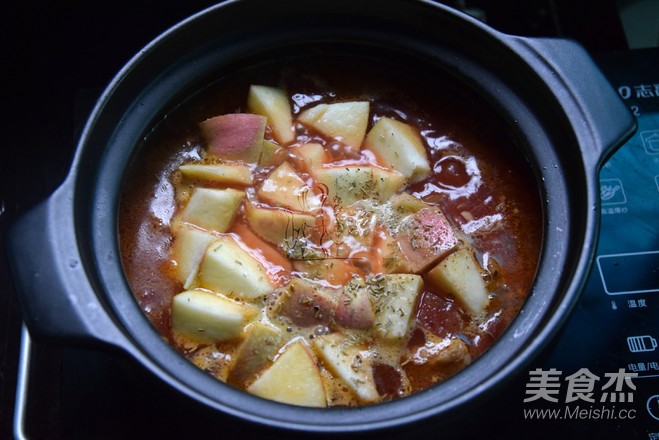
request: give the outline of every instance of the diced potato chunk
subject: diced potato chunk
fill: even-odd
[[[391,200],[391,204],[397,215],[404,216],[409,214],[413,214],[423,209],[431,206],[425,202],[406,192],[402,192],[393,196]]]
[[[407,272],[418,273],[429,267],[435,262],[444,257],[459,244],[459,239],[452,226],[440,210],[430,206],[421,210],[403,220],[395,237],[401,256],[398,269]]]
[[[280,164],[285,158],[285,154],[286,150],[278,145],[268,140],[264,140],[263,142],[261,155],[258,162],[259,166],[274,166]]]
[[[267,369],[260,377],[247,388],[248,392],[264,398],[288,404],[312,407],[327,407],[327,398],[320,371],[313,355],[300,339],[288,345],[282,354],[278,356],[272,366]]]
[[[253,176],[250,168],[242,163],[233,163],[229,164],[185,164],[180,166],[179,169],[185,177],[190,178],[210,181],[222,184],[230,184],[251,185],[253,182]]]
[[[199,266],[208,246],[215,237],[212,233],[198,228],[192,225],[184,223],[175,232],[174,240],[172,246],[172,257],[176,262],[176,274],[177,278],[182,284],[185,289],[189,289],[192,285],[197,275]]]
[[[295,137],[293,128],[291,107],[288,96],[284,90],[279,88],[260,85],[252,85],[249,90],[247,102],[249,112],[267,117],[269,126],[276,140],[280,143],[284,145],[293,141]]]
[[[248,321],[257,315],[258,309],[252,306],[237,302],[222,295],[200,290],[190,290],[178,294],[173,298],[172,309],[172,327],[173,331],[199,341],[216,342],[234,339],[240,336],[244,327]]]
[[[340,141],[346,145],[359,148],[362,144],[368,123],[369,118],[370,106],[369,102],[363,101],[354,101],[329,104],[319,104],[302,112],[297,119],[304,124],[312,127],[325,135]]]
[[[414,310],[418,296],[423,288],[423,280],[421,276],[414,274],[386,274],[373,276],[368,282],[371,294],[374,300],[375,310],[375,321],[376,331],[384,338],[391,340],[406,340],[414,321]]]
[[[258,322],[250,323],[245,329],[243,340],[233,358],[230,372],[227,379],[227,382],[238,386],[242,386],[251,381],[273,361],[283,342],[282,331],[275,327]]]
[[[387,168],[373,167],[373,179],[376,185],[377,190],[377,194],[374,198],[380,202],[384,202],[388,200],[400,190],[406,184],[405,179],[399,172]]]
[[[361,350],[358,346],[350,344],[350,339],[340,333],[332,333],[314,338],[313,343],[314,348],[326,367],[332,374],[341,379],[362,402],[376,402],[379,396],[375,384],[372,371],[372,362],[369,351]]]
[[[338,210],[335,214],[335,225],[330,231],[330,238],[334,243],[330,248],[330,256],[337,258],[367,258],[375,237],[375,228],[379,220],[377,213],[373,208],[373,202],[357,202],[347,207]]]
[[[337,324],[347,328],[363,329],[365,330],[371,328],[375,322],[375,317],[373,305],[369,294],[369,290],[362,279],[358,277],[354,277],[350,282],[345,285],[337,306],[335,313],[335,320]]]
[[[473,315],[481,314],[484,310],[489,302],[489,296],[484,279],[483,279],[480,265],[475,258],[472,251],[468,248],[464,247],[454,252],[448,256],[433,268],[427,275],[428,279],[442,289],[456,297],[468,311]]]
[[[405,182],[403,177],[400,173],[382,168],[370,166],[362,166],[353,165],[349,166],[337,166],[316,168],[313,173],[319,183],[325,185],[328,191],[328,200],[336,205],[347,206],[364,199],[374,199],[381,202],[386,201],[400,189]]]
[[[227,231],[231,224],[245,196],[245,192],[232,189],[219,189],[201,188],[197,187],[194,190],[186,206],[182,212],[181,217],[182,221],[193,224],[205,229],[221,232]]]
[[[256,234],[264,240],[279,246],[284,242],[288,240],[295,240],[307,237],[311,234],[316,224],[316,218],[310,215],[294,212],[283,209],[258,207],[248,203],[245,212],[248,224],[253,229]]]
[[[294,260],[294,269],[303,273],[305,277],[316,280],[323,280],[332,285],[342,285],[348,282],[354,274],[358,274],[363,273],[357,267],[352,264],[351,260],[336,258],[323,258],[322,255],[318,257],[312,256],[305,260]]]
[[[274,206],[283,207],[300,212],[313,212],[318,211],[322,205],[321,199],[287,162],[284,162],[271,173],[263,182],[257,193],[260,199]]]
[[[275,247],[261,238],[246,225],[242,223],[235,223],[231,230],[235,234],[239,236],[241,242],[251,249],[256,257],[261,256],[261,262],[265,265],[269,272],[277,272],[281,274],[290,273],[293,268],[293,264],[282,254],[280,250]]]
[[[327,156],[324,147],[318,143],[304,143],[306,144],[292,146],[288,149],[297,167],[309,173],[311,173],[314,168],[322,166],[323,164],[327,162]]]
[[[407,179],[414,182],[424,179],[431,173],[430,165],[421,138],[415,128],[405,123],[384,116],[373,126],[366,137],[365,148],[371,149],[383,165],[399,172]]]
[[[287,317],[293,323],[303,327],[307,327],[319,325],[329,325],[333,317],[341,290],[332,288],[301,278],[296,277],[291,279],[290,283],[282,291],[273,309],[276,314]]]
[[[244,248],[230,235],[224,235],[219,237],[210,244],[202,261],[199,272],[199,282],[201,287],[221,293],[231,297],[250,299],[260,297],[274,291],[274,285],[267,275],[265,269],[257,259]]]
[[[199,124],[202,136],[208,145],[208,152],[223,159],[234,160],[240,160],[250,163],[257,163],[261,155],[267,118],[259,115],[235,113],[217,116],[206,120]]]

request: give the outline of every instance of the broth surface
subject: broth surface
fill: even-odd
[[[300,342],[318,367],[329,405],[363,405],[409,395],[450,377],[478,358],[498,338],[518,313],[534,281],[542,239],[542,217],[537,184],[505,122],[449,79],[366,59],[335,57],[323,61],[289,60],[265,64],[224,78],[186,100],[158,123],[146,140],[125,179],[119,213],[119,234],[124,269],[136,299],[157,330],[184,356],[216,378],[247,390],[296,342]],[[217,235],[233,238],[251,250],[263,245],[262,238],[250,222],[247,205],[271,208],[262,198],[261,188],[283,161],[290,164],[323,202],[314,215],[323,221],[318,233],[301,234],[303,238],[333,245],[316,260],[295,252],[312,252],[314,246],[301,248],[287,236],[289,246],[271,246],[256,255],[275,291],[252,301],[221,291],[238,303],[247,303],[259,310],[260,322],[281,332],[284,341],[251,372],[238,374],[235,363],[246,334],[213,343],[172,330],[172,298],[188,289],[176,275],[177,261],[173,253],[176,231],[183,223],[180,217],[196,187],[240,189],[246,195],[228,230]],[[408,179],[395,195],[363,209],[332,200],[304,164],[305,155],[297,154],[295,147],[312,143],[321,144],[327,161],[324,167],[382,167],[377,156],[363,146],[350,147],[297,120],[293,140],[279,149],[270,163],[251,166],[253,181],[250,185],[224,185],[183,176],[179,168],[183,164],[217,164],[198,125],[214,116],[247,112],[247,95],[255,83],[279,88],[287,92],[294,120],[315,105],[357,101],[370,103],[367,133],[384,117],[400,121],[414,128],[422,140],[431,173],[419,181]],[[414,299],[412,318],[403,337],[393,340],[374,328],[364,329],[337,324],[334,318],[308,323],[299,317],[272,318],[272,308],[281,308],[281,298],[297,281],[339,292],[354,281],[357,289],[367,289],[376,309],[384,275],[409,274],[405,269],[389,269],[385,260],[378,261],[371,247],[387,239],[382,212],[393,209],[403,193],[445,217],[461,243],[447,252],[447,256],[464,247],[474,254],[489,297],[482,313],[471,312],[459,298],[429,280],[429,272],[443,261],[445,255],[413,273],[422,279],[422,287]],[[378,397],[359,394],[359,386],[351,386],[321,351],[319,339],[327,341],[335,334],[349,347],[358,346],[361,354],[352,357],[351,371],[371,377]],[[377,218],[379,222],[363,226],[362,234],[342,235],[349,253],[338,253],[337,225],[359,228],[359,219]],[[310,262],[325,264],[322,279],[310,275]],[[369,249],[362,249],[354,240],[374,233]],[[279,145],[270,125],[265,129],[265,139]],[[395,221],[420,215],[413,209]],[[328,265],[345,265],[339,270],[325,270]],[[421,239],[431,233],[422,230]]]

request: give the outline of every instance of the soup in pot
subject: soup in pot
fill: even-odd
[[[304,60],[272,63],[225,77],[180,104],[152,129],[126,177],[120,206],[119,235],[125,272],[137,300],[157,330],[186,358],[219,380],[261,397],[295,405],[319,407],[367,405],[407,396],[449,378],[473,362],[494,343],[518,313],[533,283],[541,247],[542,217],[538,187],[505,122],[478,99],[464,93],[450,79],[371,60],[337,57],[311,63]]]

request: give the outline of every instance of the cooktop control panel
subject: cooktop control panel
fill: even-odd
[[[605,438],[638,438],[659,439],[659,51],[649,50],[606,55],[596,58],[602,70],[637,119],[638,128],[634,136],[605,163],[600,174],[601,226],[596,258],[581,299],[557,342],[539,364],[532,367],[520,384],[522,417],[527,427],[534,422],[558,431],[582,430],[591,433],[600,433]]]

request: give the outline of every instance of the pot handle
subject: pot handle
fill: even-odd
[[[595,144],[596,151],[586,150],[582,151],[586,163],[598,168],[618,146],[622,145],[635,131],[637,122],[631,112],[582,46],[575,42],[564,39],[512,37],[513,42],[519,50],[533,52],[528,58],[551,87],[573,122],[581,145]]]
[[[45,201],[30,210],[11,226],[7,239],[8,258],[18,302],[26,325],[32,337],[38,340],[87,346],[109,345],[115,347],[126,347],[124,337],[105,311],[86,274],[76,241],[72,211],[72,190],[66,182]]]

